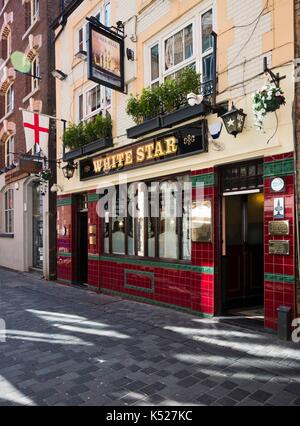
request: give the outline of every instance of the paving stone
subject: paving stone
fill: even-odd
[[[250,396],[250,398],[262,403],[265,403],[272,395],[272,394],[265,392],[261,390],[257,391]]]
[[[9,339],[6,345],[0,345],[0,405],[55,405],[120,406],[199,405],[227,406],[236,405],[253,406],[300,405],[300,356],[291,343],[278,341],[276,336],[229,326],[214,320],[203,319],[187,314],[162,308],[90,293],[80,289],[63,287],[54,283],[47,283],[28,274],[0,270],[0,281],[5,279],[5,284],[0,285],[0,311],[12,330],[26,331],[33,336],[32,342]],[[54,326],[58,321],[44,320],[42,314],[32,314],[31,310],[63,314],[58,323],[69,326],[72,319],[77,318],[76,326],[83,329],[113,331],[127,335],[130,339],[117,339],[108,335],[87,334],[61,330]],[[183,333],[176,333],[167,329],[172,324],[180,324]],[[39,333],[49,341],[37,342],[34,338],[34,333]],[[200,340],[201,330],[205,331],[205,342]],[[56,344],[56,340],[62,340],[64,344]],[[88,321],[95,323],[89,327]]]
[[[238,389],[233,390],[232,392],[228,394],[228,397],[232,398],[237,401],[241,401],[247,397],[250,393],[244,390],[238,388]]]

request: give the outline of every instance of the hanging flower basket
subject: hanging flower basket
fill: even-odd
[[[255,120],[255,126],[258,130],[263,131],[263,126],[266,115],[270,112],[274,112],[279,109],[281,106],[286,104],[286,100],[283,92],[281,88],[276,87],[276,84],[270,83],[264,86],[253,95],[253,109]]]

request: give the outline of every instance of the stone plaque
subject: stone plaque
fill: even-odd
[[[288,241],[269,241],[269,254],[272,255],[286,255],[286,256],[290,254],[290,242]]]
[[[290,234],[290,230],[289,221],[271,221],[273,222],[269,222],[269,235],[280,236],[285,236]]]

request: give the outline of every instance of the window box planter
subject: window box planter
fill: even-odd
[[[81,147],[76,149],[75,149],[65,153],[63,157],[63,159],[65,162],[73,160],[79,158],[83,156],[83,148]]]
[[[149,133],[154,132],[160,129],[161,127],[161,116],[158,116],[154,118],[149,120],[148,120],[141,124],[133,127],[129,129],[127,129],[127,137],[130,139],[136,139]]]
[[[88,155],[102,150],[113,146],[113,142],[112,137],[109,137],[105,138],[99,139],[86,145],[82,147],[82,151],[83,155]]]
[[[166,114],[161,117],[161,128],[170,128],[174,126],[189,120],[195,118],[207,115],[209,111],[208,107],[204,103],[191,107],[189,106],[181,108],[174,112]]]

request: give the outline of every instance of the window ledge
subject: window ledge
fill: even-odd
[[[12,239],[14,238],[14,234],[2,233],[0,233],[0,238]]]
[[[37,24],[38,23],[40,22],[40,17],[37,17],[37,18],[30,26],[23,35],[22,37],[22,41],[23,40],[30,34],[33,29]]]
[[[26,96],[23,98],[22,102],[25,103],[32,97],[37,93],[40,91],[40,87],[37,88],[32,91]]]
[[[11,116],[14,112],[14,110],[8,113],[0,119],[0,124],[1,124]]]

